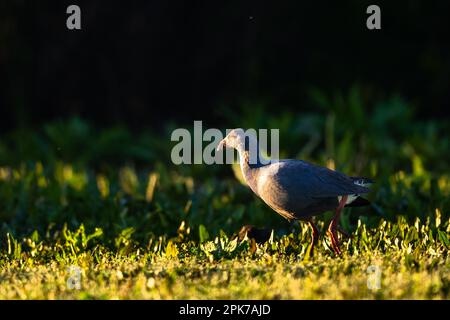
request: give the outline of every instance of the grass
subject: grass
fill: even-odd
[[[450,194],[448,122],[442,120],[426,121],[417,119],[411,106],[397,96],[372,104],[362,90],[355,88],[346,94],[326,95],[318,91],[311,91],[311,102],[319,111],[271,114],[262,106],[243,107],[240,119],[231,117],[225,120],[228,127],[280,128],[282,157],[300,158],[336,168],[349,174],[375,177],[376,183],[370,196],[372,206],[346,209],[340,225],[353,236],[342,240],[343,255],[335,258],[326,238],[322,237],[314,256],[309,255],[310,232],[306,224],[290,224],[268,208],[234,177],[231,167],[217,165],[175,166],[170,163],[170,126],[163,132],[131,132],[123,127],[97,129],[78,118],[48,124],[37,129],[20,129],[1,136],[0,144],[0,299],[242,299],[449,299],[450,277],[449,268]],[[244,223],[274,229],[270,240],[260,244],[247,238],[240,241],[234,236]],[[78,276],[68,268],[76,266],[80,272],[80,289],[72,288],[66,282]],[[315,220],[323,232],[332,213],[326,213]],[[377,273],[381,282],[377,290]]]
[[[363,224],[359,224],[352,239],[343,242],[344,256],[337,258],[333,257],[325,244],[314,257],[307,257],[308,233],[307,227],[300,228],[300,232],[282,236],[276,240],[272,239],[263,244],[257,244],[252,240],[233,240],[224,235],[202,242],[186,240],[181,232],[179,237],[150,239],[146,247],[136,248],[128,237],[122,235],[115,239],[116,246],[113,250],[101,244],[101,231],[86,235],[83,227],[73,232],[66,229],[49,239],[38,239],[36,235],[19,242],[8,235],[8,248],[2,257],[0,297],[6,299],[207,299],[428,299],[449,299],[450,277],[447,254],[449,241],[445,239],[449,226],[449,220],[433,232],[436,222],[408,224],[401,219],[395,223],[383,221],[377,228],[369,229]],[[68,271],[69,266],[78,266],[81,271],[81,287],[78,291],[67,286],[67,281],[72,274]],[[371,278],[370,266],[376,266],[381,271],[380,286],[378,290]]]

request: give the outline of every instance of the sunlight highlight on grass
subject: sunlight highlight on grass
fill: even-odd
[[[159,178],[159,174],[157,173],[150,173],[148,183],[146,191],[146,195],[145,197],[147,202],[152,202],[154,195],[156,185]]]

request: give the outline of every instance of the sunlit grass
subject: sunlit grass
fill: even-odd
[[[36,234],[18,241],[8,234],[7,250],[1,253],[0,286],[0,299],[45,298],[197,299],[215,298],[226,299],[351,299],[355,298],[402,299],[448,299],[450,287],[450,264],[448,260],[449,242],[447,236],[450,226],[449,221],[441,222],[436,227],[428,220],[425,224],[418,220],[410,225],[401,219],[395,223],[381,221],[378,227],[370,229],[359,221],[353,238],[343,241],[344,255],[339,258],[333,258],[324,239],[314,258],[305,259],[305,253],[308,246],[308,227],[301,227],[298,233],[286,235],[259,245],[250,239],[238,240],[224,235],[202,242],[190,240],[185,227],[181,228],[179,236],[169,239],[162,237],[149,239],[145,247],[138,246],[131,240],[132,230],[125,230],[115,238],[115,249],[104,247],[101,243],[103,232],[99,228],[89,235],[83,226],[73,232],[64,227],[63,231],[41,238]],[[78,266],[81,271],[81,290],[67,288],[68,271],[69,266]],[[368,287],[370,265],[380,269],[380,287]]]
[[[306,224],[290,224],[257,199],[241,180],[239,166],[173,166],[170,161],[170,135],[166,132],[134,135],[124,128],[96,129],[78,118],[46,125],[41,131],[19,131],[0,138],[0,299],[54,299],[63,298],[92,299],[204,299],[208,298],[239,299],[449,299],[450,199],[450,145],[447,122],[425,122],[413,120],[411,108],[400,98],[395,97],[366,109],[364,98],[355,88],[347,95],[327,96],[315,90],[312,95],[321,112],[268,114],[264,108],[247,108],[237,118],[230,113],[227,127],[280,128],[280,155],[285,158],[300,158],[356,176],[366,176],[374,179],[373,192],[368,195],[373,205],[361,208],[345,208],[340,225],[353,237],[341,238],[343,257],[334,257],[326,237],[322,236],[314,256],[309,256],[310,230]],[[248,224],[273,229],[270,241],[260,244],[249,238],[240,241],[234,236],[242,226]],[[70,289],[67,284],[71,265],[81,269],[81,290]],[[374,289],[367,285],[373,268],[380,271],[380,289]],[[324,235],[331,213],[316,217],[317,224]]]
[[[439,207],[426,212],[426,218],[407,219],[408,211],[398,213],[399,218],[392,221],[381,219],[377,223],[369,222],[366,214],[353,224],[345,225],[352,231],[352,239],[342,239],[343,257],[334,257],[326,238],[322,238],[314,257],[307,255],[311,233],[306,225],[296,225],[283,234],[277,231],[267,243],[258,244],[251,239],[240,241],[222,229],[236,231],[241,221],[250,222],[256,220],[235,199],[236,188],[245,188],[235,181],[220,192],[214,190],[222,184],[214,180],[207,182],[204,188],[196,188],[192,178],[169,172],[138,174],[132,167],[122,167],[114,177],[74,169],[70,164],[58,164],[52,172],[38,163],[33,167],[17,170],[2,166],[2,172],[16,172],[16,176],[7,174],[1,185],[2,194],[13,194],[14,190],[27,190],[27,201],[38,207],[28,207],[31,221],[48,228],[28,233],[33,226],[24,229],[14,228],[14,219],[3,236],[0,254],[0,298],[98,298],[203,299],[207,298],[284,299],[355,298],[404,299],[448,299],[450,281],[448,253],[449,247],[450,220]],[[416,190],[420,193],[429,191],[430,186],[420,176],[399,171],[391,176],[388,181],[392,203]],[[82,224],[73,230],[64,222],[70,215],[48,217],[40,202],[66,210],[79,218],[70,225]],[[82,271],[82,289],[78,290],[67,288],[69,266],[79,266]],[[366,286],[370,275],[367,269],[370,265],[381,269],[381,286],[379,290],[371,290]],[[169,198],[173,207],[166,210],[160,202]],[[195,197],[208,197],[208,201],[198,203]],[[323,231],[327,225],[319,218],[318,225]],[[170,176],[169,180],[160,181],[159,174]],[[227,215],[217,210],[225,206]],[[281,219],[274,214],[270,217],[275,221]],[[449,191],[440,187],[443,194]],[[13,234],[28,234],[21,237]]]

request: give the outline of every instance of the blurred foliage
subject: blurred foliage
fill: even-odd
[[[20,129],[1,136],[0,144],[0,276],[7,284],[0,286],[0,297],[74,297],[64,290],[11,293],[8,288],[17,284],[8,271],[41,266],[40,272],[60,272],[50,282],[58,285],[64,275],[59,268],[72,263],[86,267],[89,281],[100,281],[98,268],[105,268],[108,279],[118,286],[116,294],[101,286],[80,294],[81,298],[122,296],[123,284],[130,280],[142,294],[126,292],[129,297],[157,297],[153,287],[163,285],[158,297],[206,297],[194,288],[198,283],[187,272],[182,260],[194,264],[197,260],[210,264],[198,274],[209,273],[214,261],[241,261],[245,265],[241,281],[259,270],[260,264],[274,267],[273,274],[263,272],[254,285],[254,291],[242,292],[240,287],[226,295],[218,284],[216,297],[379,297],[371,294],[347,294],[341,290],[328,295],[316,287],[301,294],[293,289],[284,294],[274,287],[273,295],[261,296],[256,289],[268,277],[282,277],[279,268],[286,268],[293,278],[298,272],[310,275],[297,280],[300,286],[315,279],[320,273],[308,261],[328,263],[329,249],[325,239],[317,257],[308,256],[309,232],[306,225],[289,224],[269,208],[235,177],[229,165],[173,165],[170,160],[170,133],[176,126],[172,124],[163,132],[146,131],[131,133],[124,127],[98,129],[79,118],[48,123],[39,130]],[[240,114],[228,112],[227,128],[280,128],[280,157],[299,158],[334,167],[350,175],[371,177],[376,181],[369,196],[372,206],[346,209],[341,220],[342,227],[353,234],[353,238],[345,241],[346,258],[329,265],[329,278],[341,283],[341,264],[367,264],[379,254],[386,254],[380,261],[393,277],[385,281],[392,282],[397,269],[388,260],[394,259],[418,277],[399,282],[416,287],[421,280],[429,284],[428,291],[412,289],[385,292],[381,297],[448,297],[448,267],[450,192],[450,164],[449,123],[444,120],[423,121],[415,117],[414,108],[400,97],[395,96],[378,103],[371,103],[360,88],[354,87],[347,93],[325,94],[318,90],[311,90],[311,103],[317,111],[308,113],[274,112],[261,105],[243,105]],[[232,236],[245,224],[274,228],[270,242],[258,246],[249,239],[238,243]],[[316,218],[323,231],[331,213]],[[180,279],[189,289],[185,295],[180,284],[173,285],[172,279]],[[161,264],[166,266],[162,274],[150,276]],[[437,279],[426,273],[438,265]],[[117,271],[109,265],[120,264],[116,259],[125,259]],[[270,289],[275,281],[265,283]],[[152,265],[147,272],[146,262]],[[357,262],[360,254],[364,259]],[[60,267],[52,266],[55,261]]]
[[[73,118],[67,121],[52,122],[37,131],[23,129],[6,134],[0,141],[0,216],[3,222],[1,230],[15,234],[25,234],[36,229],[44,233],[48,227],[60,228],[64,223],[77,228],[81,222],[89,229],[100,226],[114,235],[124,228],[133,227],[139,239],[144,239],[153,234],[174,234],[183,220],[195,230],[203,223],[213,235],[222,229],[228,234],[244,223],[275,227],[283,233],[291,229],[290,225],[268,208],[234,177],[230,166],[216,165],[172,165],[169,152],[175,143],[170,141],[170,132],[176,127],[172,124],[162,133],[147,131],[132,135],[124,126],[99,130],[79,118]],[[395,96],[384,101],[372,104],[366,100],[362,89],[354,86],[347,94],[339,93],[328,95],[315,89],[311,91],[311,104],[318,107],[314,113],[271,112],[262,105],[243,105],[240,114],[228,113],[227,127],[260,128],[280,128],[280,150],[282,158],[298,158],[333,167],[350,175],[375,178],[374,192],[369,195],[373,203],[371,207],[346,210],[343,221],[345,228],[352,229],[360,215],[365,222],[376,224],[380,218],[393,220],[401,214],[410,220],[429,217],[437,208],[447,217],[450,206],[449,201],[450,185],[449,166],[450,160],[449,123],[444,121],[422,121],[414,119],[414,109],[405,101]]]

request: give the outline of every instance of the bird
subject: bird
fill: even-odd
[[[243,128],[237,128],[230,131],[218,144],[216,150],[220,151],[224,148],[232,148],[238,151],[241,171],[246,183],[254,193],[276,212],[291,222],[296,220],[308,222],[312,230],[312,240],[310,246],[310,254],[312,255],[319,238],[319,232],[313,221],[313,217],[327,211],[334,210],[335,213],[327,229],[327,234],[330,239],[331,248],[336,255],[342,255],[337,234],[339,221],[343,207],[369,205],[370,201],[360,196],[370,192],[370,186],[374,181],[368,178],[348,176],[340,172],[302,160],[292,159],[268,160],[261,154],[256,137],[250,133],[246,133]]]

